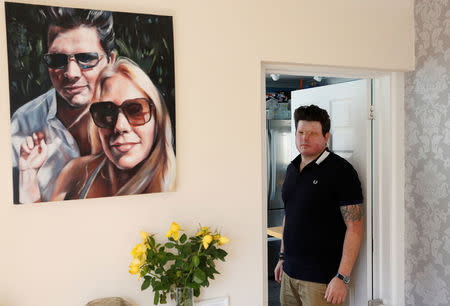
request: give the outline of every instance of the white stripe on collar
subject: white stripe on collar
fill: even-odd
[[[329,151],[325,150],[317,160],[316,159],[316,164],[318,165],[326,159],[330,153]]]

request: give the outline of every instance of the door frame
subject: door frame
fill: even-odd
[[[368,300],[379,298],[383,300],[383,305],[400,306],[405,304],[404,287],[405,230],[404,219],[404,183],[405,179],[404,126],[404,73],[353,68],[345,68],[265,62],[261,62],[260,69],[260,105],[261,155],[262,191],[261,197],[262,209],[262,227],[263,279],[264,305],[268,305],[267,237],[267,166],[265,128],[266,119],[265,106],[265,75],[271,73],[294,75],[339,77],[373,79],[373,86],[372,103],[375,107],[373,125],[373,142],[374,146],[372,163],[373,181],[372,191],[369,200],[379,204],[374,206],[373,211],[367,209],[366,222],[371,222],[373,226],[367,226],[366,237],[372,236],[372,230],[374,239],[367,239],[367,260],[373,262],[373,270],[368,277]]]

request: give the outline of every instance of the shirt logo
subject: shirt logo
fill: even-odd
[[[318,180],[314,180],[313,183],[314,184],[318,184]]]

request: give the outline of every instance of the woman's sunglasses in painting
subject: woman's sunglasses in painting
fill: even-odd
[[[153,102],[145,98],[127,99],[119,106],[110,101],[104,101],[91,104],[90,108],[90,112],[93,120],[96,125],[101,128],[106,128],[113,129],[115,126],[120,112],[122,112],[132,126],[138,126],[143,125],[150,121],[152,116],[152,108],[154,108]]]
[[[70,59],[74,58],[77,63],[81,69],[88,69],[97,66],[100,61],[105,54],[100,54],[100,55],[96,52],[84,52],[80,53],[73,54],[55,53],[49,53],[42,56],[47,66],[52,69],[62,69],[67,66]]]

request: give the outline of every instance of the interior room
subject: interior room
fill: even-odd
[[[342,110],[345,106],[340,105],[335,102],[340,100],[338,86],[330,86],[359,80],[353,78],[291,75],[268,73],[266,77],[266,127],[267,190],[267,228],[268,234],[267,243],[268,265],[268,284],[269,306],[275,306],[280,305],[280,285],[275,281],[274,270],[278,260],[283,233],[282,228],[284,213],[284,204],[282,198],[282,189],[287,167],[298,154],[298,150],[295,146],[295,132],[293,128],[293,111],[300,105],[308,105],[308,100],[297,95],[304,90],[312,95],[311,100],[316,101],[322,101],[327,98],[333,102],[323,106],[328,112],[333,104]],[[344,146],[338,144],[338,137],[343,135],[338,133],[345,129],[349,130],[348,124],[344,124],[339,130],[339,114],[335,110],[329,114],[333,123],[331,133],[334,137],[329,139],[328,147],[333,151],[352,162],[351,156],[354,149],[350,142],[347,138],[340,140]],[[351,91],[351,85],[343,89],[346,93]],[[326,91],[320,91],[319,87],[326,87]],[[345,109],[343,112],[348,113]]]
[[[6,143],[0,154],[0,163],[2,203],[0,207],[0,270],[0,306],[37,306],[84,305],[99,298],[121,297],[132,305],[151,305],[154,300],[152,287],[142,290],[143,279],[129,273],[133,247],[142,241],[140,231],[154,234],[158,241],[166,239],[166,233],[196,234],[200,224],[229,238],[223,248],[228,254],[225,261],[218,260],[215,267],[219,272],[195,300],[198,305],[269,305],[270,270],[268,244],[277,241],[267,234],[267,227],[280,225],[268,220],[266,144],[266,116],[288,116],[290,98],[288,92],[272,97],[283,101],[267,115],[266,88],[284,82],[284,75],[306,76],[301,84],[296,78],[295,90],[319,84],[331,76],[373,81],[374,103],[374,141],[377,148],[374,171],[380,179],[374,181],[373,202],[379,209],[372,212],[374,243],[379,246],[372,255],[361,259],[375,269],[366,273],[368,286],[362,291],[353,291],[350,299],[363,299],[377,305],[450,305],[450,213],[450,160],[449,90],[450,30],[449,2],[420,0],[334,1],[287,0],[276,3],[272,1],[151,0],[145,1],[94,0],[90,1],[60,0],[20,1],[26,3],[173,16],[174,73],[176,104],[176,169],[175,190],[167,192],[14,205],[12,163],[8,50],[5,42],[1,48],[1,134]],[[6,41],[5,2],[1,3],[0,25],[2,41]],[[176,221],[180,229],[170,226]],[[387,83],[389,91],[381,91]],[[66,59],[75,63],[75,56]],[[176,305],[169,298],[168,305]]]

